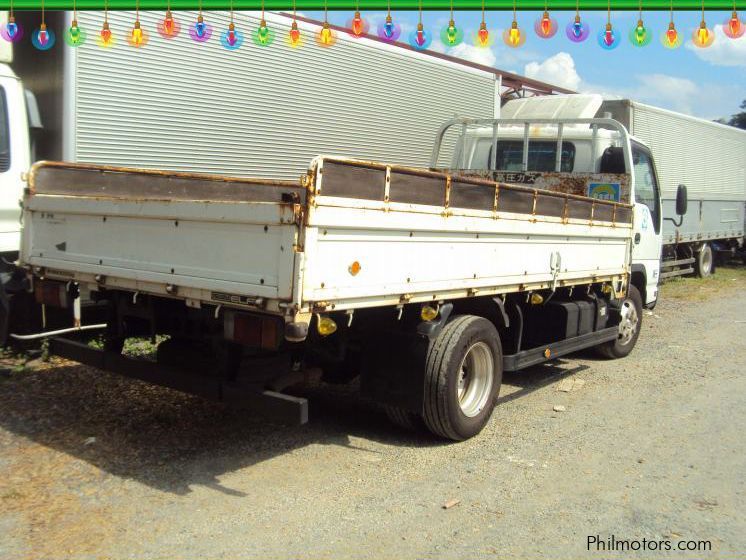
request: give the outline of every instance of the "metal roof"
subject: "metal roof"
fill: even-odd
[[[393,42],[385,41],[374,34],[366,34],[361,36],[374,41],[397,46],[402,49],[425,54],[437,58],[492,73],[501,77],[503,86],[515,92],[529,92],[540,95],[563,94],[571,94],[577,92],[564,88],[492,67],[484,65],[443,53],[430,50],[419,50],[406,43],[398,41]],[[310,24],[322,26],[323,22],[302,16],[296,15],[294,19]],[[348,33],[350,29],[329,23],[329,27],[339,32]],[[293,19],[293,14],[279,11],[279,15]]]

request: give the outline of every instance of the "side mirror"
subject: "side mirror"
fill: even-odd
[[[678,186],[676,198],[676,215],[682,216],[686,214],[688,205],[687,187],[683,184],[679,184]]]

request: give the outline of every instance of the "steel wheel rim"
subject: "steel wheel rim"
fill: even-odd
[[[619,342],[622,346],[628,344],[634,337],[637,331],[638,325],[638,312],[632,300],[628,299],[623,302],[621,309],[621,319],[619,325]]]
[[[494,359],[490,347],[484,342],[479,341],[472,345],[467,351],[458,370],[457,389],[457,397],[460,408],[463,414],[468,417],[475,417],[485,408],[489,399],[493,383],[494,371]]]
[[[706,248],[702,250],[702,254],[701,267],[703,273],[707,273],[711,270],[712,262],[712,252]]]

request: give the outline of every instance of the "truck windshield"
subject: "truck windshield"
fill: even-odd
[[[556,151],[557,143],[553,141],[530,141],[528,153],[528,171],[545,172],[550,172],[555,170]],[[497,148],[496,169],[506,171],[522,171],[523,141],[498,141]],[[561,172],[570,172],[574,169],[575,147],[571,142],[563,142],[561,158]],[[491,147],[488,161],[491,162]]]

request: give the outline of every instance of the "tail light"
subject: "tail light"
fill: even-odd
[[[229,310],[224,313],[224,337],[228,340],[248,347],[275,350],[279,348],[284,332],[284,324],[281,318],[239,312]]]
[[[71,307],[71,299],[67,287],[67,283],[47,280],[37,280],[34,284],[34,288],[35,298],[37,303],[56,307],[65,308]]]

